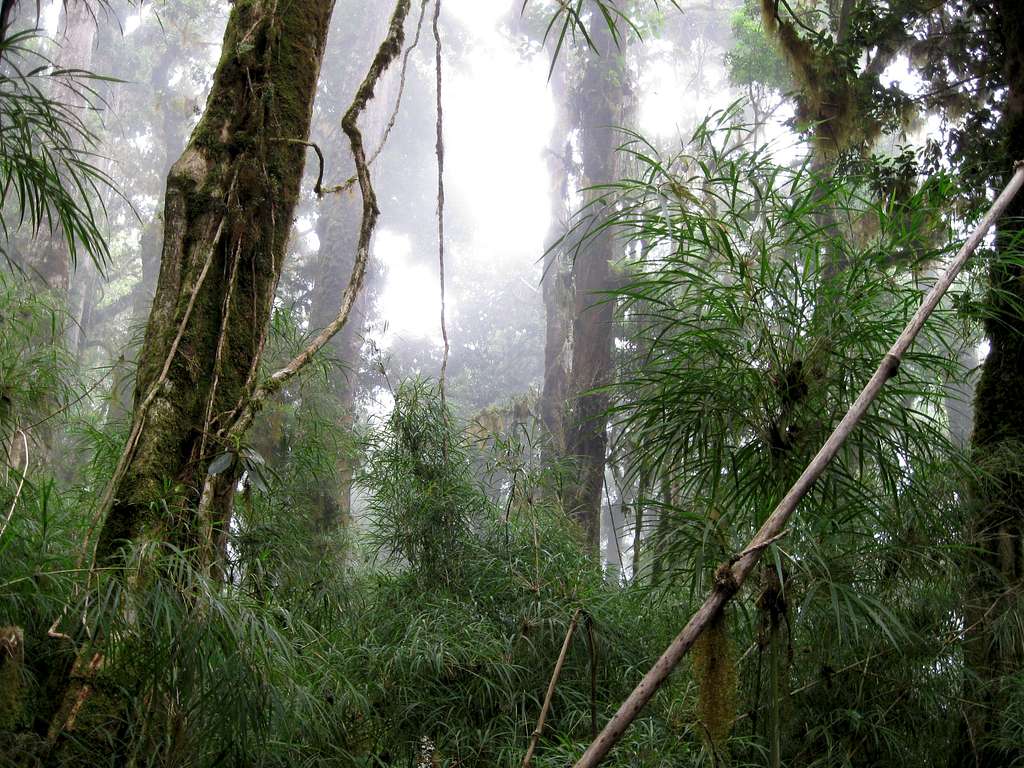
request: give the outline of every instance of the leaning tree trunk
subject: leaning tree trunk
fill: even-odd
[[[986,329],[991,348],[984,364],[976,395],[973,443],[973,461],[983,471],[984,483],[973,500],[971,532],[978,556],[969,562],[966,613],[967,638],[965,653],[968,675],[966,698],[970,701],[961,764],[989,768],[1024,762],[1024,744],[993,743],[1011,715],[1007,708],[1013,677],[1019,678],[1023,662],[1018,596],[1024,584],[1024,485],[1020,478],[1024,467],[1020,458],[1024,443],[1024,412],[1019,397],[1024,388],[1024,318],[1020,309],[1024,296],[1024,268],[1005,259],[1011,250],[1020,252],[1024,212],[1024,197],[1018,196],[998,226],[996,245],[999,258],[991,270]],[[1004,161],[997,166],[1008,177],[1014,162],[1024,160],[1024,7],[1016,0],[996,2],[997,27],[1003,35],[1003,69],[1008,90],[1002,120],[1002,132],[1005,142]],[[1006,181],[996,178],[993,187]]]
[[[575,302],[572,335],[572,361],[570,387],[571,406],[565,426],[567,455],[574,461],[574,470],[565,498],[566,510],[581,524],[589,550],[596,554],[599,548],[602,495],[607,444],[606,413],[609,403],[607,393],[593,390],[612,383],[613,303],[605,293],[611,289],[610,263],[614,257],[615,239],[607,228],[588,238],[575,256],[574,273]],[[578,97],[583,181],[584,188],[614,180],[616,151],[620,139],[615,127],[622,125],[627,98],[629,77],[620,56],[613,55],[613,43],[604,18],[595,12],[591,21],[590,35],[601,54],[588,56]],[[590,214],[597,217],[602,214],[595,209]]]
[[[160,274],[138,367],[132,435],[113,487],[113,497],[95,552],[99,561],[115,556],[122,542],[154,538],[211,553],[214,530],[223,525],[240,472],[236,465],[216,477],[211,519],[196,519],[211,459],[231,448],[211,438],[234,419],[254,388],[301,181],[314,98],[334,0],[294,0],[286,5],[266,0],[236,0],[226,28],[222,53],[204,115],[167,179]]]

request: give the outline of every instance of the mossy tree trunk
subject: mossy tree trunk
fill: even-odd
[[[227,25],[222,53],[204,115],[167,179],[160,274],[138,366],[133,417],[134,444],[129,443],[97,545],[98,561],[115,556],[123,541],[164,540],[210,553],[215,531],[223,527],[240,471],[237,464],[216,477],[210,519],[199,519],[200,500],[211,459],[237,447],[218,443],[217,433],[231,424],[254,388],[301,182],[314,98],[332,10],[333,0],[294,0],[286,5],[271,0],[236,0]]]
[[[996,743],[1008,716],[1009,688],[1020,675],[1024,659],[1019,623],[1019,595],[1024,585],[1024,484],[1021,480],[1024,439],[1024,411],[1019,400],[1024,387],[1024,318],[1020,309],[1024,296],[1024,271],[1016,258],[1012,264],[1005,257],[1022,249],[1024,198],[1019,195],[997,227],[997,258],[991,270],[986,329],[991,348],[984,363],[976,395],[972,458],[983,474],[983,485],[975,496],[970,532],[977,556],[969,561],[965,612],[968,710],[962,764],[987,768],[1020,763],[1024,758],[1024,744]],[[993,4],[999,19],[994,26],[1002,37],[1002,64],[1007,92],[1001,127],[1004,149],[992,187],[1001,187],[1013,172],[1013,162],[1024,159],[1024,7],[1016,0],[1001,0]]]

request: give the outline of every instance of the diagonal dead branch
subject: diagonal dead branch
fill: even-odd
[[[752,540],[735,561],[719,566],[714,587],[701,606],[644,677],[576,763],[574,768],[594,768],[599,765],[708,625],[715,619],[742,585],[769,544],[782,535],[798,504],[824,472],[850,435],[856,428],[887,381],[896,375],[903,356],[988,231],[1005,211],[1024,184],[1024,163],[1018,162],[1013,177],[960,250],[947,270],[924,298],[918,310],[883,359],[874,374],[820,450],[764,523]]]
[[[576,628],[581,614],[581,609],[576,609],[571,619],[550,680],[538,719],[536,727],[532,733],[528,748],[522,763],[522,768],[529,768],[535,750],[543,731],[546,719],[559,678]]]

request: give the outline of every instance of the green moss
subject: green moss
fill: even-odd
[[[730,641],[728,635],[724,616],[720,614],[699,637],[693,647],[693,672],[699,687],[699,693],[696,712],[706,736],[718,753],[724,748],[736,716],[737,700],[737,675]]]
[[[166,308],[153,314],[139,365],[138,390],[146,394],[159,379],[189,307],[192,289],[209,259],[209,271],[195,299],[166,381],[150,407],[135,456],[117,490],[117,499],[102,530],[98,555],[110,556],[118,540],[135,540],[149,532],[181,530],[170,537],[188,546],[195,531],[203,529],[192,520],[205,477],[205,464],[220,448],[210,437],[226,425],[216,419],[233,412],[243,396],[268,324],[304,168],[305,148],[293,141],[307,138],[331,6],[316,0],[296,0],[285,8],[259,0],[248,0],[234,4],[207,107],[186,151],[197,163],[176,167],[168,181],[165,233],[177,239],[164,246],[163,259],[179,259],[181,263],[163,264],[155,305]],[[205,423],[211,397],[214,423]],[[227,319],[224,314],[226,296],[231,296]],[[218,229],[223,233],[216,243],[211,240]],[[220,334],[226,334],[219,359]],[[234,271],[235,285],[227,284]]]

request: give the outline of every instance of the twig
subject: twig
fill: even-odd
[[[821,38],[821,33],[805,24],[785,0],[776,0],[774,10],[774,14],[777,22],[784,23],[779,14],[779,9],[780,5],[786,9],[795,23],[816,38]]]
[[[318,158],[319,168],[317,180],[314,187],[314,192],[318,198],[323,196],[324,192],[322,185],[325,171],[325,161],[323,152],[316,142],[290,138],[275,138],[271,141],[305,146],[314,150]]]
[[[590,660],[590,704],[591,738],[596,738],[598,732],[597,717],[597,695],[598,653],[594,628],[594,620],[592,615],[588,613],[585,617]]]
[[[741,552],[733,556],[730,562],[734,563],[746,556],[755,552],[760,552],[788,535],[788,531],[783,531],[769,539],[755,544],[753,543]]]
[[[615,517],[607,482],[602,482],[603,489],[608,511],[610,526],[609,535],[614,542],[617,555],[619,572],[616,581],[621,582],[623,576],[624,566],[623,558],[618,535],[618,530],[615,524]],[[623,499],[622,487],[617,485],[617,490],[619,494],[620,510],[625,507],[625,503]]]
[[[21,435],[23,441],[24,459],[24,464],[21,473],[21,477],[15,494],[10,507],[3,524],[0,528],[0,538],[1,540],[11,519],[23,489],[29,465],[29,452],[26,432],[18,428],[17,432]]]
[[[522,768],[529,768],[536,747],[542,734],[544,726],[556,686],[560,676],[569,647],[582,610],[577,608],[572,617],[549,683],[536,726],[531,736],[530,742],[522,763]]]
[[[98,379],[84,392],[74,400],[64,404],[55,410],[26,427],[26,432],[32,432],[35,428],[60,415],[79,403],[90,395],[106,380],[113,368],[111,367],[106,374]]]
[[[1004,212],[1024,184],[1024,163],[1018,162],[1013,177],[960,250],[950,266],[925,297],[917,311],[839,424],[811,462],[765,522],[736,562],[722,565],[716,575],[715,585],[705,601],[625,701],[576,764],[574,768],[593,768],[600,763],[704,630],[736,593],[760,558],[767,543],[781,534],[800,501],[823,473],[865,414],[888,380],[896,375],[902,357],[957,276],[995,222]]]

